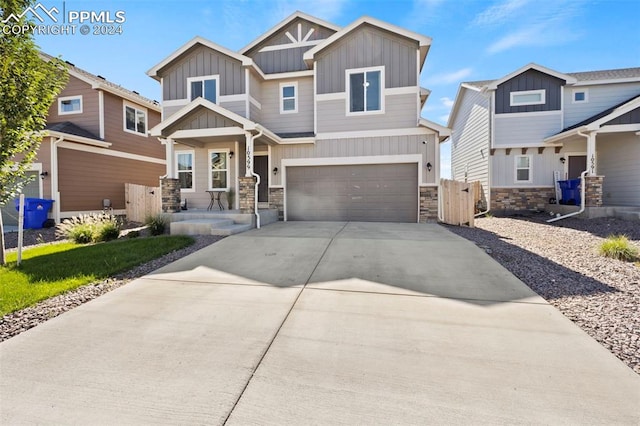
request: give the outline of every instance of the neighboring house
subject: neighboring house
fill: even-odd
[[[430,38],[365,16],[343,28],[297,11],[237,53],[200,37],[194,38],[148,71],[148,75],[162,83],[163,122],[151,129],[151,135],[161,138],[167,149],[167,178],[164,182],[163,203],[164,211],[177,211],[179,199],[187,200],[189,208],[206,208],[210,201],[209,193],[235,191],[235,207],[246,213],[254,213],[256,208],[278,209],[282,220],[344,220],[416,222],[436,219],[439,169],[439,141],[450,135],[448,129],[421,118],[420,114],[429,92],[419,86],[421,70],[431,43]],[[257,183],[258,187],[256,200],[253,187]]]
[[[448,124],[452,131],[452,175],[455,180],[468,181],[479,180],[482,184],[486,203],[496,212],[535,209],[548,209],[549,200],[556,197],[554,174],[558,174],[561,180],[579,178],[582,171],[587,170],[586,206],[593,209],[605,206],[640,206],[640,68],[633,68],[573,73],[562,73],[531,63],[497,80],[462,83],[459,88]]]
[[[148,129],[158,124],[161,116],[158,103],[74,66],[67,61],[69,80],[66,86],[51,106],[47,118],[46,133],[29,174],[35,177],[22,191],[27,197],[54,199],[51,216],[56,221],[83,213],[101,211],[104,206],[103,200],[108,200],[115,213],[125,214],[124,183],[130,183],[158,187],[160,176],[165,174],[165,150],[155,137],[148,137]],[[17,213],[12,201],[2,208],[5,224],[17,224]],[[45,60],[51,58],[43,54]]]

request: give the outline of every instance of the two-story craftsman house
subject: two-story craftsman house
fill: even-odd
[[[344,220],[413,222],[435,220],[437,216],[437,187],[439,172],[439,141],[449,135],[448,129],[421,118],[420,113],[429,92],[419,86],[420,73],[431,43],[430,38],[366,16],[343,28],[297,11],[239,51],[232,51],[200,37],[194,38],[147,72],[162,85],[162,121],[150,131],[166,145],[167,177],[163,182],[164,211],[177,211],[180,199],[188,201],[189,208],[206,208],[213,192],[235,192],[235,208],[253,214],[263,208],[277,209],[283,220]]]

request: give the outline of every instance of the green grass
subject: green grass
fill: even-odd
[[[35,304],[40,301],[79,287],[117,274],[173,251],[193,244],[193,238],[182,236],[161,236],[157,237],[121,240],[91,245],[79,245],[71,242],[47,245],[28,249],[23,252],[21,266],[16,266],[17,252],[7,253],[7,266],[0,266],[0,316]]]
[[[624,261],[633,261],[638,259],[638,250],[632,245],[630,243],[628,239],[625,235],[611,235],[599,245],[599,253],[604,256]]]

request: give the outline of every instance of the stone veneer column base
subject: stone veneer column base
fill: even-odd
[[[180,211],[180,205],[181,197],[179,179],[165,178],[160,180],[161,188],[162,207],[162,212],[167,213],[172,213]]]
[[[255,214],[255,194],[256,178],[252,177],[239,177],[239,204],[241,213]]]
[[[491,210],[495,213],[503,213],[534,210],[545,210],[550,198],[555,198],[555,189],[548,187],[522,187],[520,188],[491,188]]]
[[[268,198],[269,200],[269,209],[278,209],[278,216],[279,220],[284,220],[284,188],[269,188],[269,194]]]
[[[438,220],[438,187],[420,187],[419,212],[419,222],[422,223],[434,222]]]
[[[604,176],[585,176],[585,207],[601,207],[603,204],[603,182]]]

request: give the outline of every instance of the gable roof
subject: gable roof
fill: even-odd
[[[158,81],[160,81],[158,74],[159,71],[166,66],[193,47],[199,44],[212,49],[237,60],[242,63],[243,66],[250,66],[254,65],[252,59],[248,57],[233,51],[197,35],[175,51],[163,60],[148,70],[146,74]]]
[[[311,68],[315,55],[361,26],[367,24],[374,26],[419,42],[420,54],[420,67],[422,67],[432,41],[431,38],[379,20],[368,16],[363,16],[334,34],[323,42],[313,48],[308,50],[304,53],[303,58]]]
[[[565,80],[567,84],[573,84],[577,82],[576,78],[569,75],[561,73],[534,63],[530,63],[512,72],[501,78],[490,83],[487,88],[490,90],[494,90],[498,88],[496,87],[501,84],[522,73],[531,69],[536,70],[545,74],[553,76],[562,80]]]
[[[578,83],[579,82],[607,81],[611,80],[630,79],[636,80],[640,79],[640,66],[635,68],[628,68],[603,70],[583,72],[567,73],[569,75],[577,79]]]
[[[47,123],[44,129],[45,133],[49,136],[60,137],[66,140],[72,141],[94,146],[106,148],[110,147],[112,144],[104,141],[92,133],[68,121],[64,122],[56,123]]]
[[[447,127],[438,124],[432,121],[424,119],[425,118],[420,118],[418,124],[419,126],[427,128],[437,133],[438,135],[439,142],[443,142],[448,139],[451,135],[451,129]]]
[[[277,24],[244,47],[238,51],[241,54],[245,54],[252,49],[273,35],[293,21],[298,18],[300,18],[324,27],[335,31],[339,31],[341,27],[304,13],[300,11],[296,11]]]
[[[93,89],[103,90],[155,111],[160,112],[161,108],[158,102],[145,97],[134,91],[129,90],[115,83],[108,81],[103,76],[96,75],[77,67],[72,63],[68,61],[65,61],[69,74],[79,79],[92,86]],[[43,52],[40,52],[40,56],[47,62],[55,58],[53,56]]]

